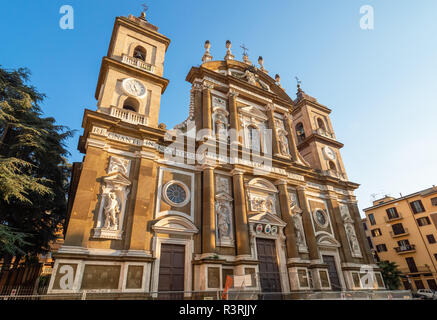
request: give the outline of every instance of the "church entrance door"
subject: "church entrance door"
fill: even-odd
[[[331,284],[332,290],[335,291],[341,291],[341,287],[337,270],[334,256],[327,255],[323,255],[323,260],[328,266],[328,272]]]
[[[278,300],[282,298],[281,291],[282,293],[280,276],[277,259],[275,240],[258,238],[256,239],[257,247],[257,251],[259,263],[259,275],[262,293],[267,293],[262,295],[261,299],[269,299]]]
[[[162,244],[161,249],[161,253],[159,269],[159,281],[158,283],[159,299],[176,299],[181,300],[184,296],[183,292],[184,290],[184,276],[185,254],[185,246],[181,245],[167,244]],[[170,292],[175,290],[175,293]]]

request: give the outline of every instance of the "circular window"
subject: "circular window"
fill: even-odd
[[[328,219],[325,212],[323,210],[319,209],[320,210],[316,210],[314,214],[314,217],[318,225],[322,227],[326,227],[328,224]]]
[[[163,196],[167,203],[168,203],[173,206],[180,207],[185,206],[189,201],[190,197],[190,193],[187,186],[184,184],[180,182],[170,181],[164,187],[163,192]]]

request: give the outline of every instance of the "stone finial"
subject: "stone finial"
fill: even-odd
[[[226,42],[226,46],[227,52],[225,58],[224,56],[224,60],[233,60],[235,56],[231,53],[231,47],[232,45],[230,40],[227,40]]]
[[[280,83],[280,76],[281,75],[277,74],[275,76],[276,85],[277,85],[282,88],[281,84]]]
[[[263,63],[264,61],[262,56],[259,56],[258,61],[258,62],[260,66],[260,70],[264,72],[264,73],[268,73],[268,72],[264,67]]]
[[[204,45],[205,51],[205,52],[202,58],[202,62],[204,63],[212,60],[213,57],[210,54],[210,46],[211,48],[210,41],[208,40],[206,40]]]

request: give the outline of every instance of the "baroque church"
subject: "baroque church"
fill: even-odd
[[[329,117],[331,110],[304,92],[298,83],[296,99],[292,99],[280,84],[280,75],[270,76],[260,56],[256,67],[245,53],[241,62],[232,54],[230,41],[226,42],[223,59],[214,59],[207,40],[201,66],[191,68],[185,80],[191,84],[189,114],[185,121],[171,129],[158,122],[161,98],[170,81],[163,77],[165,55],[170,42],[142,13],[140,17],[116,17],[107,57],[103,57],[95,95],[98,110],[85,109],[78,149],[85,155],[82,162],[73,165],[64,245],[57,251],[48,294],[102,293],[160,298],[195,298],[216,297],[218,291],[258,293],[273,297],[301,297],[316,292],[351,291],[365,288],[359,276],[363,266],[376,268],[365,238],[354,191],[359,185],[348,180],[340,153],[343,144],[337,140]],[[381,273],[375,268],[373,289],[384,288]]]

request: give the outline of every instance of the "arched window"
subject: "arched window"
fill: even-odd
[[[317,123],[319,128],[325,131],[326,131],[326,128],[324,122],[321,118],[317,118]]]
[[[133,57],[143,61],[145,62],[146,58],[146,50],[140,46],[137,46],[134,50]]]
[[[333,163],[335,162],[329,161],[329,166],[330,170],[335,171],[337,171],[336,165]]]
[[[300,142],[304,140],[305,138],[305,133],[303,125],[300,121],[296,126],[296,131],[298,142]]]
[[[123,105],[123,109],[135,112],[138,112],[139,106],[139,104],[137,100],[129,97],[125,100]]]

